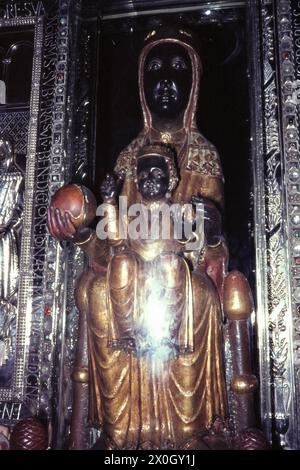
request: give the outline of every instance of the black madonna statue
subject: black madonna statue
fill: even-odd
[[[190,248],[186,240],[174,241],[159,240],[154,244],[121,236],[117,224],[109,231],[115,235],[104,240],[87,227],[87,214],[95,204],[85,191],[74,185],[63,188],[53,197],[49,211],[49,229],[56,238],[72,240],[89,255],[89,268],[77,282],[76,299],[80,314],[78,346],[74,379],[74,395],[71,437],[71,448],[82,448],[83,426],[87,392],[89,396],[89,422],[102,430],[97,447],[104,449],[160,449],[265,448],[266,444],[262,434],[256,429],[253,408],[253,393],[257,382],[250,369],[248,319],[253,309],[251,293],[246,279],[238,272],[227,273],[228,251],[222,234],[223,178],[219,156],[215,148],[197,129],[195,118],[202,65],[191,35],[183,30],[174,32],[163,28],[148,34],[139,59],[139,87],[144,123],[142,131],[119,156],[114,170],[116,177],[122,184],[120,195],[126,196],[128,207],[135,203],[157,204],[165,198],[180,205],[187,203],[200,204],[204,211],[204,238],[200,246]],[[156,267],[156,279],[168,297],[180,331],[188,332],[187,341],[172,354],[160,356],[147,347],[137,352],[136,347],[139,321],[145,308],[145,284],[154,262]],[[234,427],[228,426],[228,409],[223,352],[223,332],[228,336],[232,355],[232,378],[230,386],[234,396]],[[117,203],[114,179],[109,177],[102,185],[102,194],[108,210],[114,212]],[[154,301],[149,307],[150,329],[159,333],[161,312]],[[170,166],[170,148],[175,158]],[[140,160],[147,155],[143,165]]]

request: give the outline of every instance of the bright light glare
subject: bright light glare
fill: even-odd
[[[172,351],[172,340],[174,343],[174,338],[171,338],[171,329],[173,321],[166,296],[166,290],[163,284],[163,280],[157,274],[157,270],[152,270],[155,272],[149,272],[146,282],[144,292],[144,304],[142,305],[141,314],[137,327],[137,347],[140,352],[149,351],[156,356],[165,357],[169,356]]]

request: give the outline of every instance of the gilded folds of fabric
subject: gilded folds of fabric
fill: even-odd
[[[137,448],[143,446],[163,448],[178,448],[202,429],[209,426],[216,415],[223,417],[226,415],[226,402],[222,358],[220,309],[215,289],[206,275],[192,275],[194,314],[193,328],[194,332],[194,352],[164,360],[146,354],[139,358],[132,354],[122,350],[114,351],[108,345],[109,329],[106,302],[106,277],[90,272],[85,285],[86,293],[78,304],[86,310],[88,325],[90,375],[90,388],[91,392],[90,407],[92,422],[102,425],[105,433],[114,444],[115,448]]]

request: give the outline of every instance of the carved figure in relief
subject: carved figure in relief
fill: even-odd
[[[1,176],[0,181],[0,380],[1,386],[8,386],[12,378],[10,369],[6,370],[9,364],[12,360],[12,355],[15,348],[16,322],[17,299],[19,270],[20,234],[21,227],[23,206],[23,176],[21,171],[16,163],[12,145],[8,139],[0,137],[0,172]]]

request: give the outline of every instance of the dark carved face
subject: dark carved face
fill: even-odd
[[[144,86],[146,101],[150,112],[159,117],[173,120],[177,118],[185,109],[188,103],[192,84],[192,66],[190,58],[187,51],[181,46],[173,43],[165,43],[153,47],[146,58],[144,72]]]
[[[144,200],[149,201],[156,201],[163,198],[166,194],[168,190],[169,182],[169,177],[168,168],[166,163],[164,159],[159,157],[143,157],[138,163],[137,175],[138,185],[138,189],[142,196]]]

